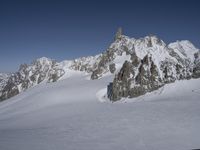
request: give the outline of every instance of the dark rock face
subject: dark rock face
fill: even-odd
[[[115,36],[115,40],[120,40],[122,35],[122,28],[119,28],[117,31],[116,35]]]
[[[137,57],[135,53],[131,55],[131,60],[134,67],[138,67],[138,65],[139,65],[141,60]]]
[[[193,73],[192,77],[195,78],[200,78],[200,51],[199,53],[195,53],[194,55],[195,59],[194,64]]]
[[[130,79],[132,64],[130,62],[126,61],[125,62],[123,65],[123,66],[120,71],[115,77],[113,81],[113,83],[111,83],[108,85],[108,89],[107,91],[109,99],[113,101],[119,100],[122,97],[127,97],[129,94],[130,89],[130,85],[131,79]]]
[[[2,92],[2,94],[0,98],[1,102],[2,101],[9,98],[14,96],[20,93],[19,92],[17,85],[16,85],[11,81],[9,80],[7,84],[4,88]]]
[[[109,69],[112,74],[116,71],[115,64],[113,63],[109,65]]]

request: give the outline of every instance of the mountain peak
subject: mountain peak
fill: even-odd
[[[47,63],[52,62],[52,59],[46,57],[43,57],[36,59],[35,62],[41,62],[39,63],[43,64]]]
[[[121,39],[122,33],[123,35],[122,29],[123,28],[119,27],[115,35],[115,40]]]

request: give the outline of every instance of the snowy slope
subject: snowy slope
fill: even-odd
[[[169,48],[171,48],[180,55],[184,58],[186,59],[188,58],[193,61],[194,61],[194,54],[198,52],[198,49],[195,47],[194,46],[190,41],[184,40],[183,41],[179,41],[172,43],[169,44]]]
[[[56,150],[61,150],[65,149],[70,150],[86,150],[90,149],[101,150],[128,150],[132,149],[137,150],[142,150],[146,149],[150,150],[161,149],[167,150],[188,149],[195,149],[200,148],[200,132],[199,128],[200,124],[200,79],[195,79],[183,81],[178,81],[174,83],[166,85],[158,91],[136,98],[112,103],[108,101],[103,103],[98,100],[105,100],[102,95],[107,84],[112,80],[113,76],[107,76],[98,80],[86,80],[89,76],[77,71],[70,77],[54,83],[43,83],[26,91],[21,93],[14,97],[0,103],[0,149],[3,150]]]

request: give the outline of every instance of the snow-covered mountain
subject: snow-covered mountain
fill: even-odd
[[[170,83],[179,80],[195,78],[200,78],[200,52],[190,41],[177,41],[168,45],[156,36],[148,36],[138,39],[130,38],[122,34],[121,28],[116,34],[114,41],[108,48],[108,49],[101,54],[94,56],[84,57],[73,60],[69,60],[58,62],[44,57],[36,60],[30,65],[21,65],[19,71],[11,75],[8,80],[3,80],[4,83],[2,87],[2,91],[0,97],[1,100],[7,99],[27,89],[43,82],[54,82],[70,76],[71,72],[78,71],[84,72],[91,75],[92,80],[98,79],[108,75],[115,75],[113,81],[108,86],[107,91],[107,95],[110,100],[115,101],[120,99],[123,97],[136,97],[157,89],[168,83]]]
[[[159,150],[200,149],[200,102],[199,98],[200,92],[200,57],[199,50],[192,45],[189,41],[179,41],[168,45],[155,36],[149,36],[139,39],[130,38],[123,35],[120,29],[116,35],[113,43],[102,54],[59,62],[44,57],[36,60],[29,65],[21,65],[19,70],[15,73],[11,74],[0,74],[0,96],[3,101],[0,104],[0,150],[11,150],[15,149],[24,150],[66,150],[86,150],[90,149],[101,150],[128,150],[132,149],[141,150]]]
[[[55,82],[59,79],[64,76],[65,77],[70,76],[70,75],[72,71],[76,71],[91,72],[94,65],[96,64],[98,55],[94,57],[85,57],[73,60],[68,61],[64,61],[59,63],[54,60],[44,57],[38,59],[32,62],[32,64],[28,65],[26,64],[22,64],[17,72],[10,75],[10,77],[5,79],[4,81],[2,78],[2,93],[0,96],[0,100],[4,100],[16,95],[25,90],[41,83],[47,82],[47,83],[51,82]]]
[[[19,71],[10,75],[4,87],[3,88],[2,93],[0,99],[3,100],[9,98],[18,94],[22,91],[23,91],[31,87],[40,83],[45,80],[49,81],[53,81],[60,77],[60,76],[65,73],[63,71],[56,68],[56,62],[47,58],[43,57],[43,58],[38,59],[35,61],[30,65],[24,64],[20,66]]]
[[[195,48],[191,42],[187,41],[180,41],[167,45],[161,40],[155,36],[148,36],[144,38],[138,39],[131,39],[123,35],[112,44],[110,48],[116,52],[121,53],[122,57],[126,57],[120,64],[124,64],[117,73],[112,83],[108,84],[108,97],[114,101],[118,100],[123,97],[136,97],[152,91],[157,89],[168,83],[175,82],[173,81],[179,80],[195,78],[200,78],[200,64],[199,62],[200,58],[200,54],[199,49]],[[114,64],[119,64],[115,62],[116,58],[113,61]]]

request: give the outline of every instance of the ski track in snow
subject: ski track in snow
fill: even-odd
[[[29,89],[10,99],[0,103],[0,150],[61,150],[65,149],[70,150],[86,150],[90,149],[95,150],[128,150],[132,149],[137,150],[142,150],[146,149],[150,150],[161,149],[167,150],[188,149],[195,149],[200,148],[200,100],[199,96],[200,88],[200,79],[195,79],[184,81],[178,81],[174,83],[166,85],[158,90],[136,98],[123,100],[115,103],[111,103],[104,98],[106,91],[105,87],[111,81],[112,77],[108,76],[98,80],[86,80],[86,75],[77,74],[76,76],[61,80],[55,83],[43,84],[37,86]]]

